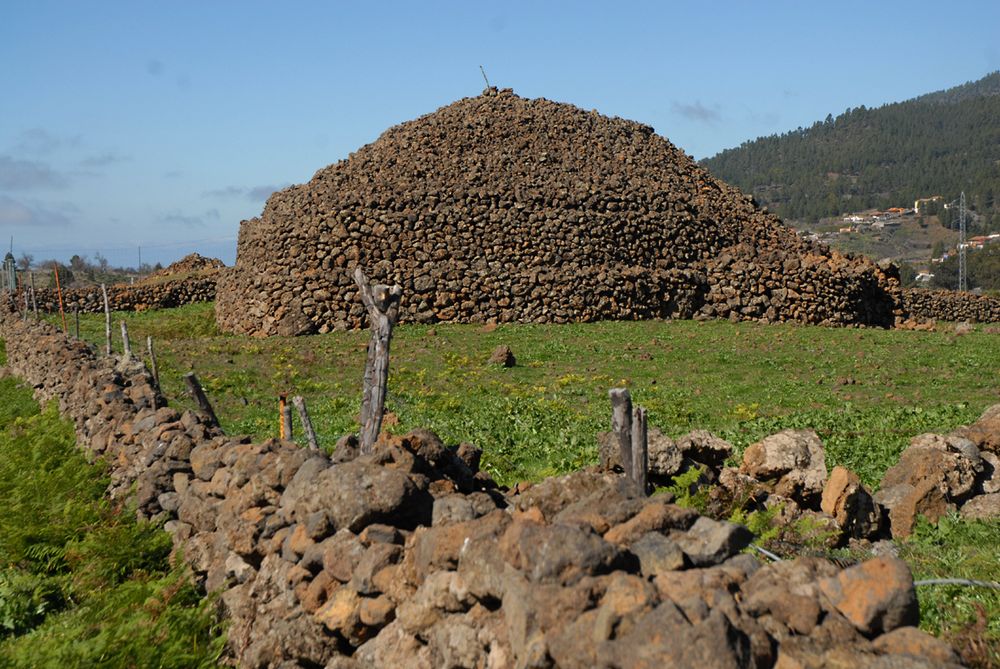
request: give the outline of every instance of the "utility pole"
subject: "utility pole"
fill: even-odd
[[[959,231],[960,235],[958,248],[959,256],[959,266],[958,291],[964,291],[968,290],[967,281],[966,244],[966,204],[964,191],[962,190],[959,203]]]

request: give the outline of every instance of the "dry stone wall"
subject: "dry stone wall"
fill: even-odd
[[[275,439],[260,443],[220,433],[191,412],[180,413],[165,405],[140,362],[102,357],[46,324],[20,320],[9,305],[0,316],[10,369],[34,386],[39,400],[55,399],[74,422],[81,446],[104,458],[112,472],[111,496],[132,497],[141,516],[162,520],[205,589],[220,592],[223,612],[230,620],[228,650],[237,666],[259,668],[476,667],[731,667],[850,666],[920,668],[960,666],[950,646],[915,629],[918,612],[912,577],[904,562],[885,556],[845,569],[820,558],[805,558],[766,565],[740,550],[752,539],[745,527],[712,520],[670,503],[670,497],[643,498],[618,475],[590,469],[515,491],[502,491],[478,468],[479,450],[467,444],[449,448],[427,430],[379,440],[373,455],[356,456],[348,439],[330,456]],[[690,453],[712,451],[696,443]]]
[[[148,309],[170,308],[198,302],[215,300],[218,271],[226,266],[221,260],[192,253],[164,268],[155,272],[136,284],[115,284],[107,287],[109,305],[112,310],[129,311],[142,311]],[[99,286],[85,288],[63,290],[63,307],[68,312],[94,313],[103,311],[103,296]],[[39,310],[50,313],[59,311],[59,298],[56,289],[35,290],[35,303]],[[24,306],[24,296],[21,292],[17,297],[19,308]]]
[[[112,310],[129,311],[170,308],[199,302],[212,301],[216,296],[217,273],[208,273],[197,276],[131,285],[120,284],[107,287],[109,305]],[[70,313],[77,309],[82,313],[99,313],[104,311],[102,290],[96,287],[63,290],[63,305],[65,310]],[[56,289],[36,289],[35,300],[40,311],[52,313],[59,311],[59,299]],[[22,295],[20,306],[24,308]]]
[[[402,322],[558,322],[693,316],[849,325],[856,324],[891,326],[898,314],[898,278],[866,260],[844,255],[801,239],[739,191],[719,181],[647,126],[543,99],[526,99],[490,88],[481,96],[464,99],[419,119],[396,126],[343,161],[319,171],[308,184],[288,188],[271,196],[260,218],[241,223],[236,265],[222,276],[215,310],[221,328],[256,335],[288,335],[357,327],[365,320],[350,272],[360,264],[372,279],[403,286]]]
[[[932,319],[953,322],[963,321],[978,322],[1000,322],[1000,299],[968,293],[943,290],[906,289],[902,292],[903,310],[907,318],[918,320]]]

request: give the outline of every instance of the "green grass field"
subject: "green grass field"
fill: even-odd
[[[1000,401],[1000,336],[983,329],[958,337],[947,324],[934,333],[679,320],[565,325],[502,325],[493,330],[471,325],[399,326],[394,335],[387,407],[392,413],[386,428],[398,433],[418,426],[433,429],[449,443],[471,441],[484,449],[484,467],[502,483],[533,480],[597,462],[595,434],[611,421],[607,389],[627,385],[636,401],[650,411],[650,423],[675,437],[697,428],[713,430],[742,449],[759,438],[789,427],[814,428],[826,446],[828,467],[845,464],[873,488],[914,435],[929,431],[946,431],[974,420],[986,407]],[[360,331],[286,339],[257,339],[221,334],[215,326],[211,303],[166,311],[114,314],[117,347],[118,320],[127,320],[135,351],[143,348],[147,334],[154,338],[163,389],[173,406],[190,407],[181,376],[192,369],[198,373],[226,432],[264,438],[278,434],[278,393],[303,394],[324,447],[331,447],[339,436],[355,430],[368,332]],[[947,576],[1000,580],[1000,522],[968,523],[952,519],[938,527],[926,526],[900,549],[919,578]],[[920,589],[925,628],[965,643],[985,644],[984,666],[1000,661],[1000,595],[996,592],[949,587]],[[491,350],[502,343],[511,346],[518,364],[510,370],[486,364]],[[103,347],[103,315],[83,316],[81,336]],[[980,612],[986,622],[975,632]]]
[[[502,325],[491,332],[472,325],[399,326],[393,340],[387,407],[399,422],[387,428],[397,432],[420,426],[436,430],[447,442],[471,441],[484,449],[486,467],[505,484],[567,471],[597,460],[595,434],[611,421],[607,389],[624,384],[650,413],[650,422],[674,437],[697,428],[714,430],[741,448],[784,427],[813,427],[825,441],[830,465],[846,464],[873,486],[913,435],[932,430],[946,430],[975,419],[985,407],[1000,401],[1000,335],[978,332],[958,337],[948,333],[845,329],[726,322],[651,321],[562,325]],[[226,431],[262,437],[278,436],[278,393],[302,394],[324,445],[331,447],[339,436],[355,430],[368,332],[356,331],[287,339],[258,339],[220,334],[208,303],[168,311],[114,314],[115,347],[120,348],[118,320],[127,320],[134,350],[143,350],[146,336],[153,335],[164,393],[176,406],[191,406],[181,376],[192,369],[198,373]],[[507,343],[517,356],[517,367],[506,369],[485,364],[492,348]],[[81,336],[103,347],[103,316],[83,316]]]

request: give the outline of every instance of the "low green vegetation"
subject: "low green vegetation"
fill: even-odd
[[[76,446],[73,426],[59,417],[54,403],[40,412],[28,389],[10,378],[0,379],[0,499],[4,505],[0,520],[0,667],[48,668],[83,667],[215,667],[224,641],[210,600],[202,599],[181,567],[172,567],[169,561],[170,536],[154,525],[136,522],[132,510],[112,507],[103,497],[108,482],[100,466],[88,463]]]
[[[956,516],[947,516],[934,525],[921,518],[912,537],[900,544],[900,556],[909,563],[916,579],[959,578],[1000,583],[1000,561],[997,556],[1000,543],[1000,520],[985,522],[962,521]],[[956,585],[927,585],[918,588],[923,628],[935,634],[949,639],[973,667],[1000,667],[1000,590]]]

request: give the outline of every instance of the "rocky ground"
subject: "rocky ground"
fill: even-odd
[[[830,547],[843,546],[868,547],[871,542],[909,536],[919,515],[935,522],[949,512],[958,511],[962,517],[973,519],[1000,517],[1000,404],[988,409],[977,422],[946,435],[924,434],[914,437],[897,462],[884,475],[877,493],[873,496],[854,473],[839,465],[827,474],[823,446],[817,434],[810,430],[785,430],[753,444],[744,451],[740,467],[724,466],[732,451],[732,445],[706,431],[696,431],[675,441],[653,429],[649,443],[650,478],[653,484],[666,485],[693,469],[700,471],[691,488],[703,486],[710,495],[708,506],[728,513],[734,509],[779,509],[781,522],[789,525],[807,515],[823,528]],[[616,441],[606,432],[599,436],[602,465],[606,470],[621,471]]]
[[[354,440],[345,437],[331,456],[275,439],[260,443],[223,434],[199,415],[167,408],[142,364],[104,357],[49,327],[5,314],[0,322],[11,370],[34,385],[40,399],[57,398],[64,413],[75,421],[80,443],[111,466],[113,498],[132,499],[141,515],[166,522],[180,552],[206,590],[220,592],[221,612],[230,619],[229,651],[235,664],[250,667],[834,667],[960,667],[950,646],[916,629],[919,615],[911,573],[904,562],[888,554],[848,567],[817,556],[769,562],[743,551],[754,538],[745,527],[709,518],[675,504],[670,494],[647,497],[622,479],[606,449],[603,466],[505,491],[478,469],[480,451],[470,444],[447,446],[427,430],[381,439],[370,455],[358,455]],[[998,427],[995,407],[974,425],[954,435],[920,436],[882,483],[892,495],[873,499],[849,472],[836,469],[827,478],[821,444],[812,432],[786,432],[766,438],[746,451],[740,468],[726,468],[727,443],[697,431],[676,442],[654,435],[651,457],[654,480],[698,465],[723,493],[751,504],[781,503],[786,512],[826,517],[841,541],[903,533],[914,512],[931,513],[959,504],[966,515],[993,508]]]

